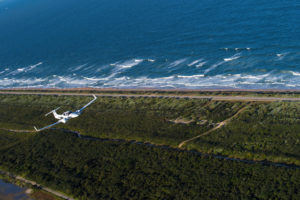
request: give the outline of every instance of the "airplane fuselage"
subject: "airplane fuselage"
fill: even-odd
[[[56,110],[60,109],[58,108],[57,108],[51,111],[44,116],[46,116],[52,113],[55,118],[59,120],[57,122],[44,127],[40,129],[38,129],[35,127],[33,128],[37,131],[41,131],[49,128],[60,123],[64,123],[64,124],[70,119],[78,117],[83,111],[84,109],[94,102],[97,98],[95,95],[93,95],[94,99],[92,100],[87,104],[80,109],[75,111],[76,112],[68,111],[67,111],[62,114],[58,114],[57,115]]]
[[[68,111],[60,115],[61,114],[56,114],[55,117],[57,119],[63,123],[65,123],[70,119],[78,117],[81,113],[81,112],[77,110],[77,111],[74,112]]]

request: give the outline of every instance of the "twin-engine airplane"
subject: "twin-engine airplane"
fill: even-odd
[[[44,127],[40,129],[37,129],[34,125],[34,129],[38,132],[49,128],[60,123],[65,123],[70,119],[78,117],[83,111],[84,109],[94,102],[97,98],[95,95],[93,95],[94,99],[80,109],[75,111],[76,112],[67,111],[62,114],[57,114],[56,112],[60,107],[57,108],[51,111],[44,116],[47,116],[52,113],[53,113],[54,117],[59,120],[57,122],[50,125]]]

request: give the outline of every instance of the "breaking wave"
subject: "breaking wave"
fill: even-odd
[[[258,85],[261,88],[295,88],[300,86],[300,82],[297,77],[291,77],[288,79],[285,78],[288,74],[277,75],[272,73],[267,73],[263,74],[252,75],[242,74],[222,74],[210,76],[204,74],[184,75],[174,75],[163,77],[154,77],[154,78],[143,76],[134,78],[127,76],[114,76],[100,77],[66,76],[55,75],[44,78],[34,78],[24,79],[6,78],[0,79],[0,84],[1,88],[12,87],[27,87],[62,88],[83,87],[114,88],[187,88],[191,89],[212,88],[257,88]],[[295,76],[300,76],[300,73],[292,74],[291,75]]]
[[[228,58],[227,58],[222,59],[226,62],[232,61],[237,59],[240,58],[239,54],[237,54],[233,56]]]

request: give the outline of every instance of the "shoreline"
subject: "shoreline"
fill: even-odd
[[[223,88],[207,89],[188,89],[180,88],[172,89],[152,88],[101,88],[85,87],[79,88],[81,87],[77,88],[0,88],[0,91],[11,91],[9,90],[16,91],[37,91],[41,90],[50,91],[92,91],[107,92],[111,91],[115,92],[118,91],[133,92],[135,91],[140,92],[144,91],[148,92],[152,92],[156,91],[161,92],[272,92],[276,93],[289,92],[293,92],[300,93],[300,89],[227,89]]]
[[[40,190],[45,191],[57,197],[67,200],[74,200],[73,198],[69,197],[62,193],[51,189],[51,188],[46,187],[36,182],[25,178],[7,171],[5,171],[0,168],[0,175],[2,175],[7,177],[9,178],[3,178],[0,180],[5,180],[10,183],[12,184],[20,187],[20,186],[12,181],[11,180],[19,181],[25,184],[25,185],[29,185],[31,187],[27,187],[25,186],[24,188],[28,189],[26,190],[36,188]]]

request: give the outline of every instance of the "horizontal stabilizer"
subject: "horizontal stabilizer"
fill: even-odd
[[[44,115],[47,116],[52,113],[58,110],[60,107],[59,107],[55,109]]]

